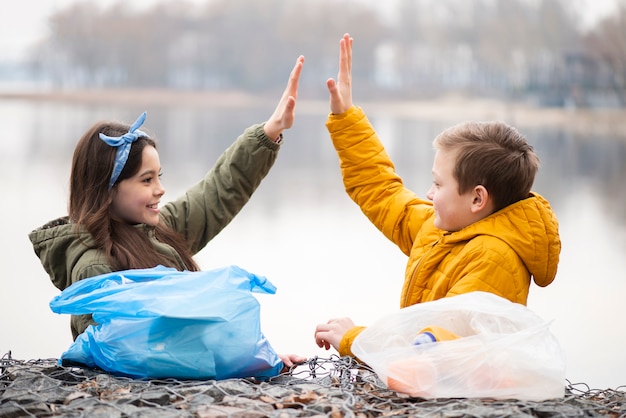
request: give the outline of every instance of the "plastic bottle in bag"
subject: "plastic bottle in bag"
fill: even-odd
[[[436,326],[430,326],[420,330],[416,336],[413,341],[413,345],[419,345],[437,342],[442,341],[446,341],[458,339],[460,337],[446,329]]]

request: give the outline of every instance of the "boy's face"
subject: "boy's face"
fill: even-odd
[[[437,150],[435,154],[432,171],[434,180],[427,194],[427,198],[432,201],[435,212],[435,218],[434,225],[438,228],[447,231],[457,231],[469,225],[477,220],[475,215],[472,211],[472,203],[474,200],[473,190],[461,195],[458,192],[458,183],[453,175],[456,162],[456,154],[454,151],[442,150]]]
[[[142,152],[142,164],[137,174],[121,181],[115,186],[112,203],[110,209],[112,217],[118,221],[130,224],[135,224],[144,223],[155,227],[159,221],[159,207],[160,200],[165,191],[159,179],[160,171],[160,162],[157,150],[151,146],[145,146]]]

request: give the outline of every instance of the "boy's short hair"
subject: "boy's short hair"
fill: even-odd
[[[536,174],[540,165],[540,161],[532,146],[527,142],[526,138],[514,128],[502,122],[466,122],[448,128],[436,137],[433,143],[436,149],[456,152],[456,160],[455,169],[453,174],[458,183],[460,194],[466,193],[478,185],[483,185],[488,191],[494,202],[494,212],[529,196]]]

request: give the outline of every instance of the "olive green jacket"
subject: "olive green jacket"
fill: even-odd
[[[187,190],[185,194],[174,201],[165,204],[160,211],[160,220],[184,236],[193,254],[197,253],[227,225],[243,207],[269,171],[276,159],[280,145],[265,135],[262,123],[250,127],[224,152],[204,178]],[[61,290],[82,279],[112,272],[112,268],[106,255],[96,244],[92,236],[83,228],[69,222],[68,217],[62,217],[46,224],[28,234],[35,252],[54,285]],[[172,247],[156,240],[154,228],[141,223],[135,227],[143,229],[150,238],[158,252],[172,256],[179,264],[167,266],[183,270],[185,265]],[[72,316],[71,327],[74,339],[90,324],[94,324],[90,315]]]

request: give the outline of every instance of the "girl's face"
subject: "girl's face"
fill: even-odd
[[[437,150],[435,154],[432,172],[434,179],[433,183],[427,194],[427,198],[432,201],[435,212],[435,220],[434,225],[438,228],[447,231],[457,231],[473,223],[476,219],[471,209],[474,198],[472,191],[460,195],[458,192],[458,183],[454,177],[453,172],[456,162],[456,156],[454,152],[443,150]]]
[[[155,227],[159,221],[159,208],[160,200],[165,191],[160,181],[160,162],[157,150],[151,146],[145,146],[142,152],[142,162],[139,171],[133,176],[119,182],[113,189],[113,198],[110,210],[111,215],[115,220],[131,224],[138,224],[143,223]]]

